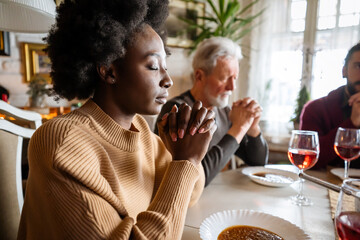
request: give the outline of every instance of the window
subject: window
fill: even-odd
[[[288,123],[294,111],[297,96],[301,86],[306,85],[310,91],[311,98],[315,99],[326,95],[332,90],[346,83],[346,80],[342,78],[342,71],[343,61],[348,50],[360,40],[360,0],[273,0],[263,2],[266,7],[261,26],[256,39],[252,38],[254,48],[258,50],[258,56],[254,58],[258,62],[251,62],[253,67],[250,73],[250,79],[256,79],[256,83],[250,82],[249,94],[259,98],[264,110],[262,119],[273,123],[279,122]],[[273,132],[275,128],[270,128]]]
[[[291,2],[291,31],[294,32],[303,32],[305,29],[305,24],[306,10],[307,4],[306,0],[297,0]]]
[[[316,35],[316,40],[314,44],[315,53],[314,53],[313,76],[311,87],[311,95],[313,99],[316,99],[326,95],[332,90],[342,85],[346,84],[346,79],[342,79],[342,69],[345,57],[349,49],[360,40],[359,23],[360,5],[360,1],[354,0],[319,0],[319,14]]]

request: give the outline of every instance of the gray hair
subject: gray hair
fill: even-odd
[[[238,60],[242,58],[241,50],[238,44],[227,38],[221,37],[211,37],[213,38],[206,39],[199,44],[194,55],[192,64],[194,73],[196,69],[202,69],[207,75],[211,73],[212,69],[215,67],[217,59],[220,57],[224,57],[227,58],[232,57]]]

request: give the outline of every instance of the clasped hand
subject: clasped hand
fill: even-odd
[[[178,109],[175,104],[170,112],[165,114],[157,124],[159,131],[159,135],[167,148],[172,155],[174,160],[187,160],[196,165],[198,165],[206,154],[210,141],[217,127],[215,123],[215,116],[214,112],[203,107],[201,102],[197,101],[192,108],[184,102]]]
[[[245,133],[253,137],[260,135],[260,130],[259,123],[262,111],[261,107],[254,99],[248,98],[241,99],[233,103],[232,108],[229,114],[230,121],[232,122],[232,128],[229,130],[231,135],[233,135],[239,141]]]
[[[360,127],[360,93],[356,93],[349,98],[348,103],[350,107],[351,105],[352,110],[351,114],[351,118],[350,116],[352,122],[355,127]]]

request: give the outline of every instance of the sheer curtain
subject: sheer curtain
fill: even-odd
[[[342,85],[346,84],[346,79],[342,79],[342,68],[344,63],[344,59],[349,49],[360,40],[359,22],[360,8],[360,1],[356,0],[343,0],[339,1],[333,0],[319,0],[319,6],[318,29],[316,37],[314,57],[313,78],[311,92],[312,99],[316,99],[326,95],[332,90]]]
[[[251,68],[249,76],[249,95],[257,99],[263,107],[262,121],[267,125],[262,127],[265,134],[275,136],[287,135],[290,127],[289,121],[294,110],[295,101],[301,84],[302,66],[303,32],[290,32],[291,24],[291,5],[289,0],[278,0],[264,1],[256,7],[261,8],[265,8],[260,25],[253,30],[252,35]],[[303,13],[301,17],[305,18],[305,13],[304,6],[299,6]],[[301,27],[301,23],[297,24]]]
[[[265,8],[260,25],[253,29],[251,39],[251,49],[248,95],[257,99],[264,109],[262,118],[264,134],[276,138],[287,137],[292,127],[290,120],[293,115],[296,103],[296,99],[301,86],[306,85],[310,91],[311,98],[315,99],[326,95],[332,90],[346,83],[342,76],[342,69],[344,57],[349,49],[360,40],[359,25],[360,0],[275,0],[268,1],[262,0],[255,7],[254,11]]]

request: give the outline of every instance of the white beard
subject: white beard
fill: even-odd
[[[211,95],[208,90],[208,89],[207,85],[204,90],[205,95],[209,103],[213,106],[215,106],[219,108],[223,108],[227,106],[229,101],[229,97],[231,96],[232,92],[233,91],[228,91],[223,93],[220,95],[216,96],[216,97]]]

